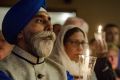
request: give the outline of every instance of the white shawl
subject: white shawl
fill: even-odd
[[[78,63],[77,63],[74,61],[70,60],[70,59],[66,53],[64,49],[63,39],[65,35],[65,34],[68,30],[77,27],[73,25],[67,25],[69,26],[64,26],[57,37],[57,39],[54,46],[52,53],[50,56],[50,58],[51,58],[56,62],[62,64],[66,69],[68,71],[73,75],[78,76],[79,74],[79,68]],[[78,28],[80,28],[79,26]]]

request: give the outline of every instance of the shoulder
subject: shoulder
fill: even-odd
[[[55,76],[59,76],[57,77],[60,78],[62,77],[62,80],[67,80],[67,76],[65,68],[61,65],[55,62],[54,60],[47,58],[46,60],[45,58],[47,72],[48,72],[53,75]]]
[[[45,60],[48,65],[57,69],[65,70],[65,68],[60,64],[49,58],[45,59]]]

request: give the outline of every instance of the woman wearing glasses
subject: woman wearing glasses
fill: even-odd
[[[50,57],[51,58],[56,62],[59,63],[65,67],[67,71],[67,73],[69,80],[71,80],[79,78],[79,66],[78,68],[79,64],[78,66],[79,55],[82,54],[84,47],[85,43],[86,45],[85,36],[86,38],[85,34],[80,28],[73,25],[67,25],[69,26],[64,26],[60,32],[60,34],[59,34],[55,43],[55,45],[53,49],[53,51]]]

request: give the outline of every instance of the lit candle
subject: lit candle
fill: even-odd
[[[98,33],[102,33],[102,25],[99,25],[98,28]]]
[[[101,45],[103,43],[102,38],[103,33],[102,30],[102,25],[99,25],[98,28],[97,32],[95,32],[94,36],[95,34],[95,38],[96,40],[101,42]]]
[[[83,77],[84,75],[83,80],[87,80],[87,75],[88,75],[90,71],[89,70],[89,61],[90,51],[88,47],[85,51],[85,56],[84,57],[85,61],[84,68],[85,71]]]
[[[79,62],[80,60],[79,65],[79,75],[80,73],[79,78],[78,80],[92,80],[91,77],[92,72],[94,69],[94,65],[96,61],[96,58],[91,56],[90,55],[90,50],[91,49],[87,48],[84,50],[84,54],[83,55],[79,55]]]

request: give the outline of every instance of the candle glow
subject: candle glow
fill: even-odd
[[[79,78],[78,80],[92,80],[91,76],[92,72],[93,70],[94,72],[94,64],[96,60],[97,59],[91,56],[90,55],[90,49],[88,48],[87,47],[84,51],[85,54],[83,55],[79,55],[79,61],[80,59],[79,66],[79,75],[80,73]],[[92,65],[92,66],[91,67],[91,65]]]
[[[98,28],[98,33],[102,33],[102,25],[99,25]]]
[[[102,31],[102,27],[103,29],[102,25],[99,25],[97,30],[98,31],[94,33],[95,38],[96,40],[101,42],[102,43],[103,43],[102,38],[103,32]]]

